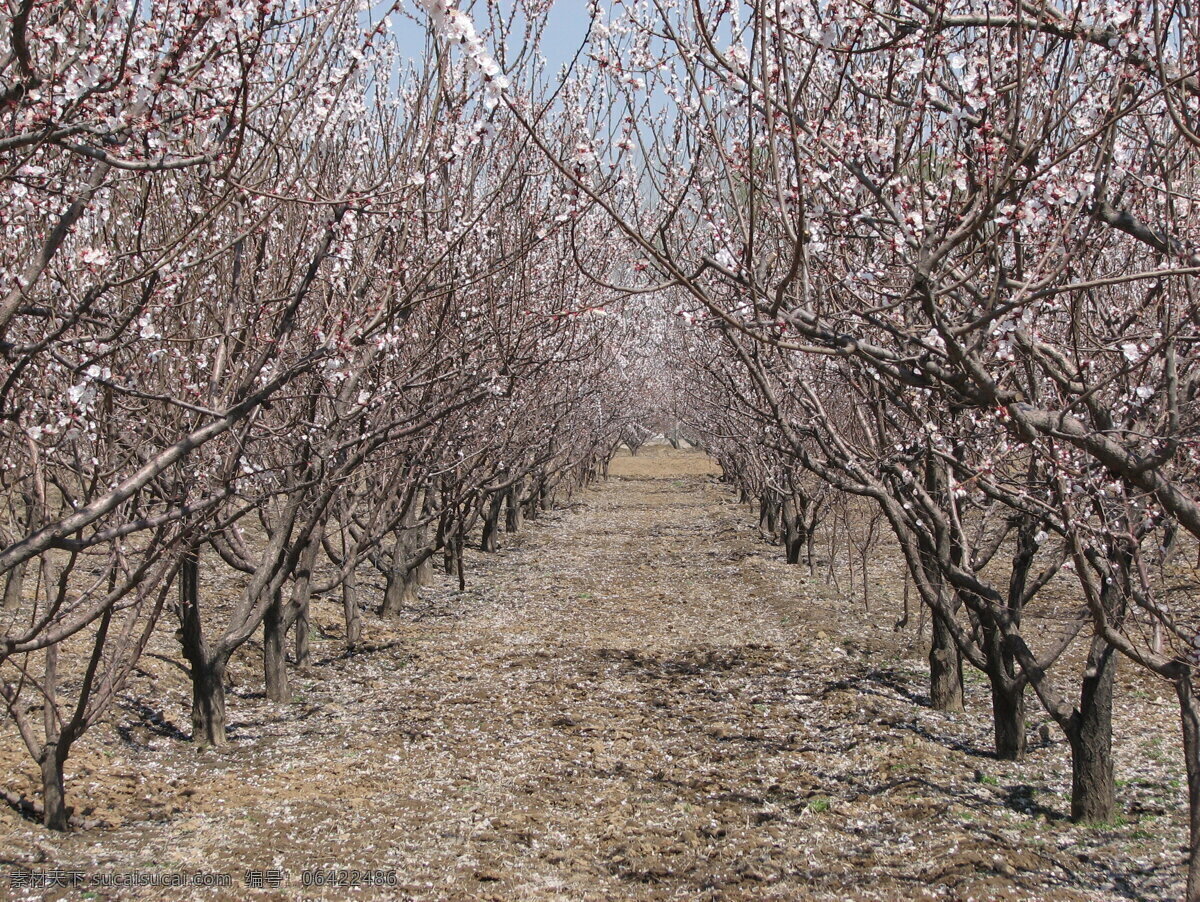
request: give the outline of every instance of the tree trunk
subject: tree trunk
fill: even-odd
[[[385,596],[385,616],[395,617],[399,615],[400,611],[417,603],[419,599],[418,588],[421,582],[421,571],[419,566],[404,568],[395,581],[389,581],[387,592]]]
[[[405,515],[395,553],[398,557],[395,563],[399,569],[395,572],[396,586],[389,580],[389,591],[398,593],[391,610],[416,603],[419,597],[417,590],[419,586],[429,581],[431,577],[431,564],[428,557],[422,557],[419,562],[414,563],[418,556],[425,553],[429,523],[423,519],[428,513],[428,495],[423,489],[416,492]],[[446,518],[442,522],[442,530],[448,530],[453,522]]]
[[[794,526],[795,514],[794,503],[790,497],[784,497],[781,502],[779,515],[780,521],[780,528],[785,554],[785,561],[789,564],[794,563],[793,552],[795,543]]]
[[[0,610],[7,612],[16,611],[21,601],[23,589],[24,577],[28,563],[27,559],[15,565],[7,574],[3,596],[0,600]]]
[[[342,594],[347,650],[352,650],[361,642],[362,626],[362,617],[359,609],[356,578],[356,573],[352,570],[347,573],[342,585]]]
[[[291,700],[287,671],[285,646],[286,634],[285,616],[281,593],[277,590],[263,617],[263,654],[265,691],[268,698],[275,703],[285,703]]]
[[[66,805],[63,769],[66,757],[65,750],[56,742],[46,742],[38,756],[43,788],[43,825],[49,829],[63,831],[68,829],[72,809]]]
[[[799,564],[804,544],[804,536],[801,517],[794,503],[785,502],[783,508],[785,544],[785,559],[790,566]]]
[[[964,710],[963,700],[962,665],[961,653],[954,642],[950,629],[943,622],[940,614],[934,610],[932,618],[932,638],[929,656],[930,672],[930,693],[932,707],[937,710],[954,712]]]
[[[1098,635],[1092,639],[1081,689],[1080,703],[1068,734],[1072,755],[1072,781],[1071,818],[1077,822],[1100,823],[1111,821],[1115,807],[1112,744],[1112,715],[1113,689],[1118,659],[1112,647]]]
[[[310,607],[313,585],[312,576],[320,549],[325,526],[322,522],[312,531],[300,556],[294,577],[291,606],[287,614],[292,618],[291,627],[294,632],[294,641],[295,663],[297,669],[306,669],[311,663],[310,622]]]
[[[189,662],[192,685],[192,741],[198,744],[218,746],[225,745],[225,701],[223,681],[226,662],[226,657],[211,655],[204,640],[199,607],[199,548],[193,547],[184,552],[179,581],[179,608],[181,627],[178,635],[185,659]]]
[[[460,531],[457,536],[454,545],[454,552],[455,556],[454,563],[458,581],[459,591],[465,591],[466,585],[464,563],[464,550],[466,542],[464,533]]]
[[[990,684],[996,757],[1007,760],[1019,760],[1024,757],[1027,747],[1024,692],[1028,681],[1018,672],[1014,658],[1007,648],[1002,632],[989,621],[978,624],[981,635],[981,645],[986,661],[986,671]]]
[[[309,600],[302,602],[293,625],[295,666],[298,670],[307,668],[311,663],[310,621]]]
[[[531,483],[529,487],[530,492],[524,502],[524,514],[526,519],[532,520],[538,518],[538,501],[541,490],[541,485],[544,484],[535,478]]]
[[[486,553],[495,553],[498,549],[499,522],[503,507],[504,495],[497,491],[487,500],[481,536],[480,550]]]
[[[1184,663],[1174,683],[1180,706],[1183,743],[1187,777],[1189,836],[1187,860],[1188,866],[1185,899],[1189,902],[1200,902],[1200,707],[1194,692],[1190,666]]]
[[[1024,757],[1027,746],[1024,693],[1026,684],[1024,680],[1013,680],[1011,676],[1003,673],[998,674],[988,673],[991,689],[995,747],[996,757],[1006,760],[1019,760]]]
[[[941,610],[931,606],[931,647],[929,655],[932,705],[938,711],[963,711],[962,655],[954,640],[952,631]],[[943,464],[930,453],[926,459],[924,469],[924,483],[927,491],[936,499],[944,498],[948,490],[948,481]],[[938,587],[944,586],[944,577],[939,568],[933,548],[922,553],[921,566],[931,582]],[[959,610],[961,599],[954,597],[950,617]],[[848,557],[852,557],[851,544],[848,539]],[[852,560],[849,572],[853,572]],[[850,514],[846,511],[847,523]]]
[[[222,746],[226,744],[225,726],[226,722],[226,707],[223,681],[225,669],[225,660],[213,661],[206,658],[201,663],[192,662],[191,669],[193,694],[192,701],[192,741],[200,745]]]
[[[521,486],[524,480],[519,480],[510,487],[505,494],[506,506],[506,513],[505,528],[506,532],[513,533],[519,531],[522,521],[522,512],[519,500]]]
[[[421,580],[420,569],[411,563],[419,544],[424,543],[423,529],[419,529],[414,525],[419,518],[420,500],[415,497],[410,501],[410,507],[404,517],[403,526],[397,532],[392,554],[392,564],[388,576],[384,599],[380,609],[381,616],[396,617],[402,609],[415,603],[418,599],[417,588]]]
[[[776,535],[776,523],[777,515],[775,502],[768,493],[764,493],[760,496],[759,519],[759,530],[763,537],[773,541]]]

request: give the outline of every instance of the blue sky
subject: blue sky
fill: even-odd
[[[557,0],[549,13],[542,50],[548,61],[550,74],[557,74],[558,69],[575,55],[587,31],[589,21],[587,0]],[[407,9],[415,13],[416,21],[398,16],[393,17],[394,33],[402,53],[411,57],[419,57],[423,50],[425,40],[424,15],[413,0],[408,0]],[[486,14],[473,15],[479,32],[486,37]],[[470,13],[470,3],[461,1],[458,7]],[[499,6],[511,8],[511,3],[499,0]],[[378,4],[385,9],[387,4]]]

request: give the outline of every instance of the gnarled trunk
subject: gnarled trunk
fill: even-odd
[[[220,655],[211,655],[203,636],[199,605],[199,549],[194,547],[185,551],[179,577],[180,631],[178,635],[185,658],[189,664],[192,687],[192,740],[198,744],[220,746],[225,744],[225,699],[223,681],[227,658]]]
[[[986,671],[990,684],[996,757],[1007,760],[1019,760],[1024,757],[1027,747],[1025,708],[1025,692],[1027,681],[1017,668],[1014,657],[1007,646],[1002,632],[994,623],[984,622],[979,625],[982,635],[982,648],[986,661]]]
[[[1007,760],[1019,760],[1024,757],[1027,747],[1024,689],[1026,684],[1023,679],[1014,679],[1006,673],[988,673],[991,689],[995,750],[996,757]]]
[[[358,601],[356,574],[352,569],[346,575],[342,584],[342,596],[347,650],[352,650],[361,642],[362,628],[362,619]]]
[[[520,503],[520,491],[524,480],[518,480],[505,492],[506,511],[505,528],[506,532],[513,533],[519,531],[522,523],[522,511]]]
[[[538,504],[544,481],[538,477],[534,477],[529,486],[529,493],[524,500],[523,504],[524,514],[525,518],[532,520],[536,519],[539,513]]]
[[[0,598],[0,609],[6,612],[15,611],[20,603],[23,590],[24,577],[29,561],[21,561],[12,568],[6,576],[5,586],[2,598]]]
[[[504,495],[500,492],[494,492],[486,502],[483,514],[484,518],[481,536],[480,550],[486,553],[495,553],[498,549],[499,522],[503,507]]]
[[[943,623],[940,615],[934,610],[932,618],[932,637],[929,655],[930,675],[930,694],[932,707],[937,710],[946,711],[963,711],[962,657],[949,628]]]
[[[43,789],[43,825],[49,829],[63,831],[68,829],[72,810],[65,802],[64,766],[66,757],[66,750],[56,740],[44,744],[38,757]]]
[[[782,522],[782,531],[786,564],[798,564],[801,548],[801,538],[797,530],[798,516],[794,499],[790,497],[785,497],[782,502],[780,514]]]
[[[408,554],[407,541],[402,537],[397,539],[392,554],[392,564],[388,577],[383,602],[380,609],[380,615],[386,617],[396,617],[406,607],[417,601],[417,569],[408,567]]]
[[[422,580],[421,566],[413,561],[425,542],[424,528],[417,526],[424,503],[422,493],[418,492],[411,499],[404,515],[401,528],[397,531],[392,553],[391,567],[388,574],[384,600],[380,609],[381,616],[394,617],[404,608],[413,604],[418,600],[417,589]]]
[[[284,624],[293,630],[295,663],[297,669],[305,669],[311,664],[310,621],[310,607],[313,585],[312,576],[321,547],[325,524],[321,523],[316,526],[307,540],[299,559],[294,575],[292,599],[287,612],[288,619]]]
[[[772,540],[776,537],[778,508],[776,501],[769,493],[765,492],[760,496],[759,517],[759,530],[763,537]]]
[[[293,626],[295,663],[298,670],[306,668],[311,664],[311,642],[310,603],[309,599],[305,599],[298,608]]]
[[[226,707],[223,681],[225,669],[225,660],[210,661],[206,658],[201,663],[191,662],[192,686],[192,741],[200,745],[222,746],[226,744]]]
[[[279,703],[289,702],[291,698],[286,663],[286,624],[281,592],[277,589],[263,617],[263,656],[265,693],[270,700]]]
[[[1078,822],[1107,822],[1112,819],[1115,808],[1112,744],[1112,706],[1117,657],[1113,648],[1098,635],[1092,639],[1082,684],[1079,707],[1067,732],[1072,754],[1072,779],[1071,818]]]

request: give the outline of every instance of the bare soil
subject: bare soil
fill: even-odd
[[[229,889],[88,886],[92,898],[379,898],[537,900],[848,899],[1114,900],[1171,898],[1182,893],[1183,773],[1170,690],[1124,667],[1117,716],[1120,816],[1113,825],[1079,826],[1066,820],[1070,775],[1066,743],[1030,700],[1031,752],[1023,763],[992,758],[986,685],[970,676],[965,715],[929,709],[918,615],[897,631],[901,567],[884,541],[870,559],[871,611],[827,581],[825,568],[787,567],[753,527],[753,511],[735,503],[709,460],[697,453],[650,448],[615,460],[610,479],[532,523],[496,555],[468,554],[468,590],[440,579],[400,621],[367,620],[368,649],[346,656],[334,599],[317,605],[314,666],[294,676],[298,697],[288,706],[264,701],[253,647],[234,663],[230,748],[199,751],[186,742],[188,682],[175,664],[167,623],[157,657],[147,657],[112,722],[85,736],[68,766],[68,798],[91,828],[53,835],[6,809],[0,813],[0,868],[73,869],[85,875],[226,872]],[[34,770],[7,724],[0,733],[0,786],[35,797]],[[305,870],[364,869],[394,886],[303,886]],[[80,898],[80,892],[21,888],[0,877],[0,895]],[[246,870],[278,869],[281,887],[245,886]]]

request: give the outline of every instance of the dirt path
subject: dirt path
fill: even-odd
[[[401,623],[369,622],[377,646],[353,657],[340,657],[334,611],[321,615],[316,667],[298,678],[298,700],[284,707],[264,702],[251,664],[241,664],[231,711],[236,742],[227,752],[195,751],[177,735],[186,720],[183,678],[155,660],[131,696],[120,732],[98,733],[69,776],[76,803],[113,825],[59,839],[4,813],[0,833],[7,863],[106,872],[227,871],[235,884],[225,892],[191,891],[198,898],[244,896],[245,869],[285,871],[284,886],[260,891],[261,897],[343,897],[345,889],[301,886],[305,868],[378,869],[397,886],[357,892],[383,898],[458,899],[1151,899],[1178,890],[1181,826],[1169,763],[1180,758],[1166,746],[1160,774],[1139,761],[1124,779],[1123,800],[1145,815],[1101,831],[1064,822],[1068,773],[1060,736],[1037,742],[1026,765],[997,762],[988,756],[986,700],[977,682],[968,687],[971,715],[941,715],[921,705],[922,665],[911,635],[893,632],[894,609],[878,620],[825,584],[779,563],[700,455],[654,452],[614,463],[613,478],[516,536],[498,556],[471,555],[467,592],[439,583]],[[1138,728],[1136,741],[1170,745],[1170,733]],[[145,888],[144,897],[181,898],[187,890]],[[1148,703],[1170,721],[1166,698]]]

